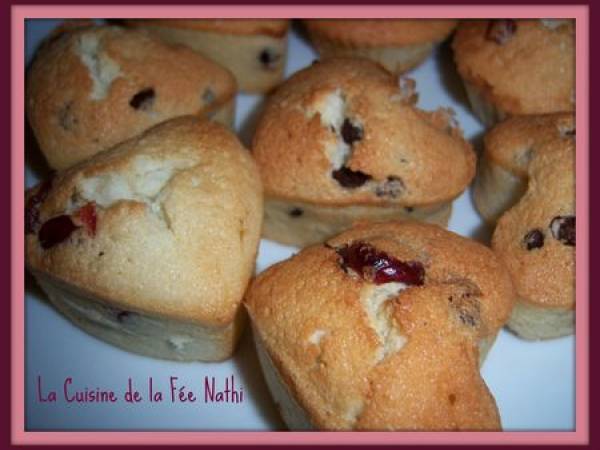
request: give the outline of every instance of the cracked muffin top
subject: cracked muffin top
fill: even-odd
[[[457,20],[423,20],[382,19],[366,20],[315,19],[303,21],[309,33],[324,39],[328,39],[346,44],[369,47],[374,46],[393,47],[443,41],[453,30],[457,25]]]
[[[268,100],[257,127],[252,146],[253,155],[258,163],[267,195],[283,199],[334,205],[371,204],[395,204],[409,206],[429,205],[450,200],[459,195],[469,184],[475,173],[475,154],[455,122],[452,110],[442,109],[432,112],[425,112],[415,107],[416,97],[413,80],[400,80],[375,63],[363,59],[339,58],[318,62],[297,73],[281,85]]]
[[[526,178],[529,163],[536,153],[543,150],[545,144],[558,138],[568,139],[575,136],[575,118],[573,113],[556,113],[543,115],[519,116],[512,117],[497,125],[488,133],[484,137],[485,156],[492,161],[522,178]]]
[[[249,154],[233,134],[219,124],[188,116],[171,120],[63,172],[27,191],[25,224],[26,262],[29,268],[52,276],[66,284],[90,293],[121,309],[158,314],[175,319],[218,325],[230,322],[241,302],[242,295],[253,272],[262,218],[262,195],[258,171]]]
[[[211,114],[233,98],[236,90],[235,78],[225,69],[185,47],[169,45],[139,30],[126,29],[114,26],[80,26],[72,25],[57,29],[39,50],[27,75],[26,88],[26,108],[27,116],[41,149],[52,168],[61,170],[134,136],[156,124],[174,117],[190,114]]]
[[[486,100],[490,102],[509,115],[528,114],[540,114],[564,111],[573,111],[575,104],[575,28],[573,20],[556,19],[526,20],[500,19],[491,20],[464,21],[458,27],[452,43],[457,68],[464,80],[478,88]]]
[[[508,272],[491,251],[483,245],[432,225],[408,221],[358,225],[323,244],[306,248],[290,259],[271,267],[258,276],[247,293],[245,302],[256,331],[284,380],[299,402],[308,412],[314,426],[325,429],[498,429],[500,425],[495,403],[479,374],[478,341],[495,334],[509,317],[512,308],[513,292]]]
[[[506,264],[511,274],[515,288],[520,300],[531,304],[552,307],[575,308],[575,256],[576,234],[575,197],[575,139],[556,138],[547,142],[532,157],[527,169],[529,180],[527,190],[519,202],[499,219],[492,240],[492,248]]]

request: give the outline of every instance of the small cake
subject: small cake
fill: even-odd
[[[576,234],[575,197],[575,147],[574,138],[557,138],[548,142],[538,151],[534,153],[528,166],[528,183],[526,192],[517,204],[500,217],[492,239],[492,247],[509,269],[517,295],[517,302],[507,326],[525,339],[546,339],[572,334],[574,330],[575,296],[575,256]]]
[[[396,74],[401,74],[422,63],[429,55],[437,44],[445,40],[455,28],[457,21],[453,20],[403,19],[385,20],[381,19],[365,20],[356,19],[348,20],[305,20],[304,23],[311,41],[322,58],[337,57],[343,56],[368,58],[381,64],[388,70]]]
[[[573,113],[555,113],[543,115],[519,116],[512,117],[497,125],[484,136],[484,151],[480,160],[473,191],[476,207],[485,220],[491,224],[495,223],[501,214],[517,203],[527,189],[528,169],[529,163],[536,153],[542,149],[547,142],[561,137],[567,139],[575,135],[575,122]]]
[[[164,359],[216,361],[228,358],[233,352],[244,322],[242,296],[253,273],[262,219],[262,193],[258,171],[248,152],[231,132],[221,125],[188,115],[162,123],[144,133],[63,172],[27,192],[25,218],[25,246],[26,264],[57,309],[85,331],[109,343],[136,353]]]
[[[32,129],[51,168],[61,170],[134,136],[158,123],[174,117],[190,114],[209,117],[226,124],[232,124],[236,89],[235,79],[226,69],[185,47],[168,45],[144,32],[112,26],[70,26],[58,30],[40,48],[27,74],[26,89],[26,113]]]
[[[573,20],[552,19],[530,20],[496,19],[491,20],[465,21],[459,25],[452,43],[457,68],[464,82],[473,111],[485,125],[491,126],[509,116],[575,111],[575,28]]]
[[[464,139],[451,110],[443,109],[433,112],[425,112],[415,107],[416,97],[412,80],[400,80],[375,63],[365,59],[340,58],[325,60],[298,72],[279,87],[269,99],[258,122],[252,146],[253,154],[260,168],[266,195],[264,237],[287,244],[302,246],[323,241],[345,229],[358,219],[381,220],[411,218],[446,225],[450,216],[452,202],[470,183],[475,173],[476,158],[470,144]]]
[[[501,424],[495,402],[479,373],[480,347],[487,348],[510,315],[514,295],[508,273],[489,248],[433,225],[409,221],[360,224],[323,244],[308,247],[288,260],[272,266],[257,277],[246,294],[245,303],[251,319],[260,361],[271,392],[288,427],[293,430],[313,429],[340,430],[500,430]]]
[[[276,86],[282,80],[287,57],[287,34],[290,21],[281,19],[266,20],[204,19],[185,20],[181,19],[140,19],[125,21],[128,25],[144,28],[168,42],[186,45],[196,51],[230,70],[235,75],[240,90],[252,93],[264,93]]]

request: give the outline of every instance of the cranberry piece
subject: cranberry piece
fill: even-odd
[[[576,246],[576,227],[575,216],[558,216],[553,218],[551,222],[550,227],[553,237],[561,242],[565,245],[570,246]]]
[[[354,142],[362,140],[363,136],[363,130],[359,127],[352,124],[349,119],[346,118],[343,123],[341,131],[341,135],[345,143],[353,146]]]
[[[131,107],[137,110],[149,110],[152,106],[154,102],[155,98],[155,92],[153,88],[147,88],[140,91],[134,95],[131,99],[129,103]]]
[[[344,166],[332,172],[332,177],[342,186],[348,188],[355,188],[361,186],[371,179],[371,176],[364,173],[360,171],[354,171]]]
[[[533,229],[526,233],[524,237],[523,242],[526,247],[529,251],[534,249],[543,247],[544,243],[544,235],[542,231],[538,229]]]
[[[402,194],[405,190],[405,186],[401,178],[395,176],[387,177],[386,181],[377,187],[375,193],[379,197],[388,197],[395,198]]]
[[[78,210],[77,215],[84,224],[91,235],[95,236],[97,224],[97,219],[95,203],[93,202],[89,202]]]
[[[39,187],[36,193],[31,196],[27,201],[25,211],[25,230],[26,234],[30,234],[34,233],[39,225],[39,209],[41,205],[47,197],[52,186],[52,177],[42,183]]]
[[[373,246],[362,242],[356,242],[336,249],[337,254],[341,257],[340,264],[345,271],[348,267],[363,277],[363,279],[379,284],[394,282],[400,282],[409,285],[423,285],[424,281],[424,267],[419,261],[412,261],[404,262],[392,257],[381,251],[376,250]]]
[[[45,222],[40,229],[38,235],[38,239],[43,249],[48,249],[66,240],[78,227],[73,222],[69,215],[62,215],[53,218]]]
[[[289,215],[292,217],[299,217],[303,215],[303,210],[300,208],[294,208],[289,211]]]
[[[512,37],[516,31],[517,25],[515,20],[509,19],[500,19],[496,20],[491,20],[486,31],[486,39],[494,42],[500,45],[505,45]]]

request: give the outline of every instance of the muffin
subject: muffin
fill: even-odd
[[[56,31],[40,48],[29,70],[26,82],[26,113],[32,129],[51,168],[61,170],[132,137],[156,124],[171,118],[189,114],[211,117],[215,120],[227,124],[232,124],[236,88],[235,79],[227,70],[185,47],[168,45],[144,32],[112,26],[69,26]]]
[[[302,246],[323,241],[345,229],[358,219],[383,220],[410,218],[446,225],[450,216],[452,201],[470,184],[475,172],[475,155],[455,121],[451,110],[443,109],[433,112],[425,112],[415,107],[416,97],[412,80],[399,80],[376,63],[363,59],[341,58],[325,60],[300,71],[285,82],[270,96],[258,121],[252,147],[253,154],[259,166],[265,189],[265,214],[264,237],[287,244]]]
[[[459,25],[452,43],[457,68],[464,82],[473,111],[485,125],[490,126],[511,115],[542,114],[575,110],[575,28],[573,20],[523,20],[503,19],[491,20],[465,21]]]
[[[323,244],[308,247],[288,260],[272,266],[257,277],[246,294],[245,303],[250,316],[261,363],[268,385],[289,429],[364,430],[499,430],[501,425],[495,402],[479,373],[480,346],[488,346],[508,318],[512,307],[513,291],[507,271],[489,248],[436,226],[412,221],[360,224]]]
[[[574,330],[575,296],[575,256],[576,234],[575,203],[575,144],[573,138],[557,138],[548,142],[539,151],[532,154],[532,158],[527,170],[529,180],[526,192],[516,205],[506,212],[499,220],[492,239],[492,248],[505,263],[510,272],[517,295],[517,301],[508,325],[516,334],[527,339],[546,339],[572,334]]]
[[[289,26],[289,20],[275,20],[195,19],[191,20],[175,19],[145,19],[141,20],[126,20],[127,25],[144,28],[168,42],[186,45],[196,51],[230,70],[236,78],[240,90],[252,93],[264,93],[276,86],[282,79],[287,57],[287,34]]]
[[[386,20],[380,19],[362,20],[358,19],[350,20],[305,20],[304,24],[312,43],[322,58],[346,56],[367,58],[377,62],[393,73],[400,74],[422,63],[429,55],[437,44],[445,40],[456,26],[457,21],[453,20],[403,19]]]
[[[242,296],[253,273],[262,217],[262,194],[258,171],[250,156],[232,133],[218,124],[187,115],[162,123],[140,135],[65,171],[28,191],[26,196],[25,245],[26,264],[57,309],[85,331],[111,344],[136,353],[164,359],[216,361],[229,357],[233,352],[243,325]]]
[[[514,205],[520,199],[527,189],[528,165],[534,155],[543,150],[546,143],[559,138],[568,139],[575,135],[575,119],[573,113],[556,113],[543,115],[519,116],[512,117],[497,125],[484,136],[484,151],[479,162],[479,168],[475,179],[473,192],[476,207],[485,220],[491,224],[495,224],[500,215]]]

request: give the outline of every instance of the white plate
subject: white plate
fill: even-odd
[[[102,429],[275,430],[283,426],[262,378],[250,334],[246,332],[233,359],[222,363],[177,363],[151,359],[121,351],[80,331],[51,307],[31,277],[26,278],[26,426],[28,430],[43,429],[82,430]],[[502,330],[482,370],[485,380],[497,401],[505,430],[574,430],[574,338],[569,337],[543,342],[525,342]],[[449,48],[447,44],[410,75],[416,79],[420,95],[419,106],[425,109],[450,106],[454,109],[467,137],[478,145],[483,128],[469,111],[459,78],[455,71]],[[470,192],[466,192],[455,203],[449,229],[484,241],[490,234],[473,208]],[[204,403],[204,379],[215,377],[218,387],[230,376],[235,376],[236,389],[243,388],[244,400],[240,403]],[[67,378],[72,378],[71,390],[95,389],[114,390],[120,400],[111,404],[85,403],[67,403],[63,398],[63,384]],[[295,30],[291,33],[287,71],[288,75],[310,64],[317,56]],[[238,95],[236,126],[246,144],[251,133],[253,112],[261,100],[259,96]],[[262,240],[257,267],[260,272],[270,265],[291,255],[296,249]],[[28,20],[26,31],[26,60],[29,61],[40,40],[57,22],[47,20]],[[195,392],[198,399],[195,403],[171,403],[169,379],[178,376],[177,384]],[[26,183],[29,187],[38,179],[40,156],[27,151]],[[130,378],[145,400],[136,404],[128,404],[122,399]],[[149,403],[147,393],[149,376],[153,378],[154,389],[164,392],[164,402]],[[42,396],[47,398],[51,390],[58,391],[57,403],[40,403],[37,384],[38,375],[42,381]]]

